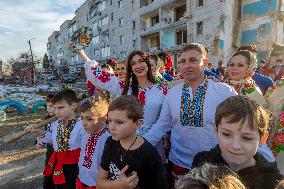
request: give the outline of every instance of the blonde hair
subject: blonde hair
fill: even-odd
[[[180,179],[179,179],[175,185],[175,189],[189,189],[193,187],[201,189],[245,189],[244,185],[241,182],[238,178],[238,176],[230,169],[226,166],[225,165],[221,166],[214,165],[207,163],[205,163],[205,164],[199,167],[195,168],[193,168],[190,172]]]
[[[92,111],[95,110],[99,117],[100,116],[106,116],[107,114],[109,104],[107,100],[101,95],[97,94],[92,97],[84,100],[84,101],[81,102],[80,107],[80,112]]]

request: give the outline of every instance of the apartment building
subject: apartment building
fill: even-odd
[[[95,59],[99,62],[103,64],[108,58],[113,57],[121,61],[126,60],[129,53],[134,50],[143,50],[152,53],[157,53],[163,50],[168,52],[177,63],[177,55],[180,49],[189,42],[199,42],[205,45],[209,49],[216,48],[216,36],[219,36],[220,17],[224,8],[224,2],[217,0],[198,0],[194,1],[186,0],[87,0],[84,4],[75,11],[75,17],[71,20],[65,21],[61,26],[59,31],[54,33],[49,37],[48,46],[48,52],[50,59],[58,68],[58,73],[71,73],[80,71],[82,68],[82,60],[77,56],[67,51],[67,47],[68,39],[76,29],[82,26],[88,26],[93,29],[94,37],[91,44],[85,51],[91,59]],[[219,60],[215,50],[210,50],[210,58],[215,63]]]

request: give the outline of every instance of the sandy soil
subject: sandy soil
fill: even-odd
[[[0,189],[14,189],[18,188],[31,189],[42,189],[42,173],[44,165],[45,155],[45,149],[38,149],[34,147],[35,142],[35,138],[29,135],[26,135],[20,139],[10,144],[4,144],[0,146]],[[10,133],[21,131],[25,125],[36,122],[40,121],[43,115],[37,114],[31,114],[27,116],[15,116],[14,119],[11,119],[4,122],[0,122],[0,132],[1,140],[6,137],[13,135]]]

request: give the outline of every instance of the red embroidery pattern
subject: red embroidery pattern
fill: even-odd
[[[107,129],[106,128],[101,131],[97,133],[94,133],[89,136],[85,150],[84,159],[83,157],[84,161],[82,166],[86,167],[86,168],[90,169],[92,165],[92,159],[94,155],[95,148],[98,140],[101,135],[107,131]]]
[[[145,104],[145,91],[143,90],[144,91],[140,91],[138,97],[139,100],[143,107]]]
[[[166,95],[168,90],[168,89],[167,85],[166,85],[162,83],[161,82],[158,86],[158,88],[161,92],[162,90],[163,95]]]
[[[101,82],[105,83],[110,81],[110,75],[111,77],[110,73],[102,71],[100,75],[99,74],[98,78]]]
[[[120,88],[123,89],[124,89],[125,85],[125,82],[123,81],[119,81]]]

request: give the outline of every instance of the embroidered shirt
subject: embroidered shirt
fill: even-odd
[[[83,129],[84,130],[84,134],[81,141],[81,149],[79,161],[78,165],[79,167],[79,176],[78,176],[82,183],[83,183],[89,186],[96,186],[96,179],[100,166],[101,158],[104,148],[105,143],[107,139],[110,135],[106,128],[96,133],[90,134],[89,134]]]
[[[208,150],[217,144],[217,139],[214,133],[216,107],[223,101],[230,96],[237,95],[236,91],[231,87],[223,83],[213,81],[209,78],[204,99],[203,108],[203,124],[201,125],[184,126],[181,121],[181,98],[184,84],[182,83],[169,90],[167,95],[164,101],[160,116],[156,123],[153,125],[151,130],[143,136],[147,140],[154,145],[159,141],[166,132],[171,131],[171,147],[169,156],[169,160],[181,167],[186,168],[190,168],[194,156],[197,152]],[[188,95],[193,99],[192,89],[188,86]],[[205,83],[203,82],[200,86],[201,88]]]

